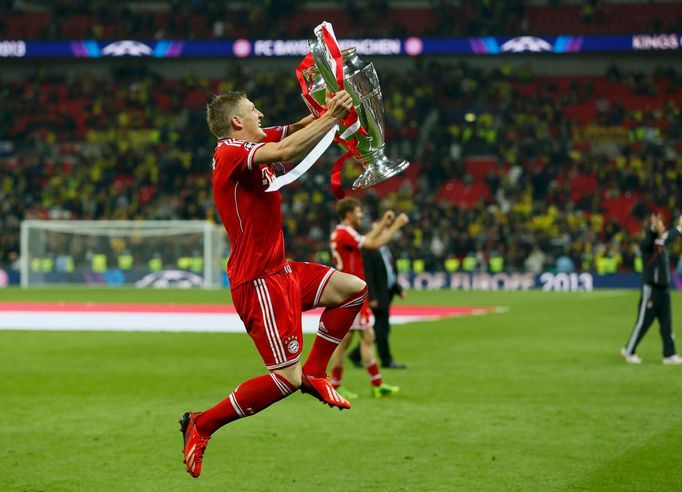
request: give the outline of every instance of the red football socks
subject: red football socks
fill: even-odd
[[[240,418],[250,416],[263,410],[272,404],[284,398],[297,390],[286,378],[273,373],[251,379],[241,384],[225,399],[213,407],[201,413],[196,420],[198,432],[205,436],[209,436],[226,424]]]
[[[378,365],[375,361],[370,364],[366,366],[366,368],[371,384],[376,387],[381,386],[382,382],[382,377]]]
[[[337,306],[325,309],[321,317],[318,332],[308,357],[303,367],[303,373],[315,377],[326,377],[326,369],[333,352],[349,330],[367,295],[367,286],[362,291],[349,297]]]

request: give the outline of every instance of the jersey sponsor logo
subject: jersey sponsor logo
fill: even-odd
[[[266,165],[262,167],[261,168],[262,178],[262,182],[265,187],[269,187],[271,183],[275,180],[275,176],[271,169]]]

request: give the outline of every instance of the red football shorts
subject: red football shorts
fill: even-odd
[[[361,308],[353,322],[350,330],[363,330],[370,326],[371,326],[371,318],[372,314],[368,299],[366,298]]]
[[[290,262],[280,271],[267,277],[256,279],[239,285],[231,291],[234,305],[266,366],[270,370],[278,369],[292,365],[300,359],[303,345],[301,313],[317,307],[323,290],[335,269],[314,263]]]

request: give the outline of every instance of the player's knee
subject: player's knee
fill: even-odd
[[[367,291],[367,286],[366,282],[359,278],[354,276],[352,276],[348,281],[343,291],[339,297],[338,304],[350,298],[354,298],[361,295],[362,293]]]
[[[359,294],[366,289],[366,282],[358,277],[353,275],[345,275],[342,282],[338,286],[338,290],[340,301],[346,299],[351,296]]]
[[[347,274],[340,272],[336,272],[331,278],[329,283],[322,293],[319,304],[325,306],[336,306],[349,298],[349,297],[358,295],[364,291],[367,287],[365,281],[353,275]]]
[[[358,278],[359,282],[357,286],[357,292],[360,293],[367,290],[368,287],[367,286],[366,282]]]

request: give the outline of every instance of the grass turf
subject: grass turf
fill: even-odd
[[[363,395],[349,412],[334,411],[299,393],[252,418],[238,421],[219,431],[209,444],[202,477],[193,481],[181,465],[181,438],[175,419],[186,409],[202,409],[225,397],[240,381],[265,372],[247,335],[238,334],[0,331],[0,398],[4,415],[0,422],[0,490],[160,490],[314,491],[587,490],[676,490],[682,481],[679,444],[682,440],[682,368],[660,365],[660,338],[654,325],[638,351],[645,361],[641,366],[627,366],[617,354],[634,323],[637,291],[606,291],[568,294],[542,293],[412,292],[408,303],[431,305],[485,305],[509,307],[506,313],[395,326],[391,341],[397,358],[409,364],[407,371],[383,371],[386,381],[402,386],[400,395],[393,399],[371,400],[366,374],[347,366],[346,385]],[[213,303],[228,300],[225,291],[159,291],[88,289],[5,290],[0,290],[0,301],[63,301]],[[673,320],[680,329],[682,294],[673,294]]]

